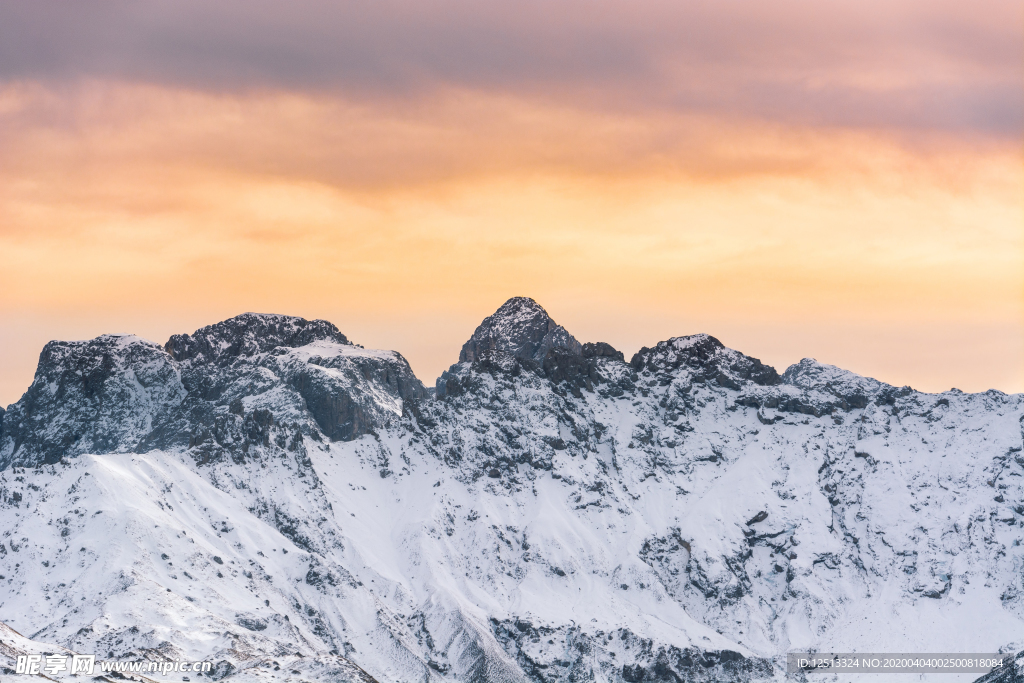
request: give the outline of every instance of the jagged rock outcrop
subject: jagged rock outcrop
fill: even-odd
[[[977,679],[974,683],[1024,683],[1024,650],[1016,654],[1006,665],[983,676]]]
[[[634,355],[630,362],[634,369],[666,378],[679,376],[681,370],[689,375],[693,382],[715,381],[721,387],[737,390],[747,383],[764,386],[778,385],[781,380],[775,369],[764,364],[759,360],[727,348],[718,339],[706,334],[698,334],[685,337],[678,337],[659,343],[653,348],[644,347]]]
[[[624,362],[623,354],[604,342],[581,344],[562,327],[556,324],[542,307],[531,298],[515,297],[507,301],[493,315],[486,318],[462,348],[458,363],[443,373],[436,382],[435,395],[441,399],[465,389],[459,383],[469,381],[465,370],[470,367],[490,373],[501,371],[517,376],[524,371],[546,377],[555,385],[562,385],[579,398],[580,390],[594,391],[594,385],[606,381],[599,372],[600,359],[615,359]]]
[[[406,402],[426,399],[427,393],[403,357],[394,351],[368,351],[352,344],[332,323],[286,316],[247,313],[186,335],[175,335],[162,347],[137,337],[108,335],[86,342],[52,342],[44,348],[33,384],[19,402],[11,406],[0,436],[0,466],[35,466],[86,453],[121,453],[173,448],[191,449],[199,460],[245,456],[251,446],[275,442],[286,448],[304,435],[347,441],[401,420]]]
[[[736,400],[737,404],[762,409],[759,414],[763,423],[774,418],[763,417],[768,413],[799,413],[816,416],[834,415],[836,420],[842,420],[841,415],[857,409],[865,409],[872,404],[893,406],[897,400],[916,395],[910,387],[894,387],[830,365],[820,363],[813,359],[806,358],[787,369],[778,384],[745,388]]]
[[[186,394],[177,366],[158,345],[131,335],[105,335],[89,341],[68,342],[54,341],[44,346],[33,382],[20,401],[10,406],[3,420],[4,429],[0,435],[0,469],[16,464],[26,465],[47,464],[86,453],[125,452],[134,450],[163,415],[180,404]]]
[[[190,361],[199,360],[210,363],[225,359],[229,360],[240,357],[248,357],[272,351],[277,348],[297,348],[319,340],[349,346],[349,340],[330,322],[323,320],[308,321],[297,317],[268,314],[246,313],[199,330],[191,334],[173,335],[164,346],[166,350],[176,361]]]
[[[565,349],[574,354],[581,354],[582,345],[561,326],[556,324],[542,307],[532,299],[525,297],[515,297],[507,301],[492,315],[486,318],[464,345],[459,356],[459,362],[479,360],[485,352],[496,350],[506,352],[518,358],[542,363],[550,350],[556,348]]]
[[[246,443],[237,431],[247,415],[256,410],[268,411],[277,425],[286,425],[290,432],[287,441],[303,434],[329,440],[349,440],[401,421],[409,403],[425,399],[428,393],[398,352],[367,350],[349,343],[333,326],[327,323],[311,331],[309,326],[292,325],[303,334],[285,337],[284,342],[267,350],[241,355],[195,355],[181,362],[183,384],[189,392],[185,400],[145,442],[145,448],[170,448],[202,445],[209,457],[220,457]],[[245,339],[252,335],[247,326],[231,325]],[[242,345],[229,337],[224,346],[232,349]]]
[[[359,354],[315,355],[306,359],[305,365],[291,376],[291,383],[295,386],[321,431],[331,440],[350,440],[396,421],[405,413],[406,404],[424,400],[428,397],[427,391],[413,373],[407,362],[398,353],[378,352]],[[381,396],[382,390],[387,399]]]

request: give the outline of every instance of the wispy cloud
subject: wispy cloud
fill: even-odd
[[[415,97],[436,88],[464,88],[535,96],[615,110],[662,108],[674,111],[720,113],[809,124],[950,129],[1016,137],[1024,122],[1024,42],[1019,35],[1024,9],[1013,0],[993,0],[982,8],[963,3],[926,1],[831,3],[797,0],[774,2],[620,2],[616,0],[523,0],[513,3],[482,3],[469,0],[387,0],[371,3],[341,3],[313,0],[280,3],[267,0],[160,0],[142,3],[120,0],[67,3],[6,1],[0,4],[0,76],[7,80],[106,78],[210,90],[268,89],[296,91],[335,89],[378,96]]]

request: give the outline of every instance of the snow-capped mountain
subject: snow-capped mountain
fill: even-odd
[[[705,334],[674,338],[638,352],[629,362],[607,343],[580,343],[531,299],[515,298],[483,321],[432,390],[424,388],[400,353],[362,349],[328,322],[248,313],[158,345],[129,335],[47,344],[29,391],[0,417],[0,627],[0,680],[13,679],[14,656],[41,647],[114,659],[212,661],[211,678],[231,680],[470,681],[736,681],[785,679],[785,652],[1009,652],[1024,649],[1024,395],[929,393],[894,387],[807,358],[780,374]]]

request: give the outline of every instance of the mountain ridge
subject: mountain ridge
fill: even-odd
[[[159,345],[127,335],[47,345],[32,387],[0,420],[0,610],[8,624],[35,640],[113,657],[212,659],[226,680],[285,680],[291,670],[357,681],[340,656],[378,680],[563,681],[784,680],[786,650],[1024,650],[1024,486],[1024,396],[998,392],[921,394],[806,359],[780,373],[704,334],[671,338],[626,358],[607,344],[578,342],[532,300],[517,297],[478,327],[460,356],[428,392],[397,352],[362,349],[328,322],[247,313]]]

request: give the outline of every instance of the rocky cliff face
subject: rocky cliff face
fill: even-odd
[[[430,396],[397,353],[355,347],[329,323],[276,316],[240,316],[158,346],[127,336],[48,345],[30,391],[3,415],[0,449],[0,613],[15,628],[38,641],[105,656],[215,658],[224,678],[283,681],[291,670],[357,681],[348,660],[381,681],[738,681],[783,679],[785,651],[1006,651],[1024,649],[1024,458],[1021,451],[1024,398],[999,393],[922,395],[807,359],[781,373],[704,335],[674,338],[640,350],[629,362],[607,343],[578,343],[532,300],[514,298],[481,325]]]
[[[541,363],[551,349],[562,348],[574,354],[581,353],[581,344],[561,326],[557,325],[542,307],[532,299],[524,297],[515,297],[504,303],[493,315],[486,318],[463,347],[459,357],[460,362],[477,360],[486,352],[495,350],[508,353],[515,357]]]
[[[42,352],[35,380],[22,399],[11,407],[0,440],[0,467],[49,464],[85,453],[141,453],[156,449],[185,448],[202,460],[244,456],[250,445],[268,442],[272,431],[275,439],[299,443],[303,438],[349,440],[400,421],[406,401],[424,399],[428,394],[399,353],[366,350],[351,344],[331,323],[284,316],[247,313],[187,335],[175,335],[162,347],[133,336],[103,336],[87,342],[50,342]]]
[[[991,673],[978,679],[977,683],[1024,683],[1024,651],[1018,653],[1009,663],[1000,670]]]
[[[297,348],[318,341],[330,342],[340,345],[350,345],[348,339],[332,324],[323,320],[307,321],[303,319],[289,316],[247,313],[201,329],[192,334],[173,335],[164,347],[174,360],[181,361],[199,360],[206,363],[227,362],[242,357],[251,357],[270,352],[278,348]]]
[[[86,342],[49,342],[42,351],[35,379],[21,400],[9,408],[3,419],[4,428],[0,436],[0,469],[15,464],[50,464],[85,453],[130,452],[153,428],[159,417],[178,406],[186,395],[178,368],[159,346],[133,336],[105,335]]]

